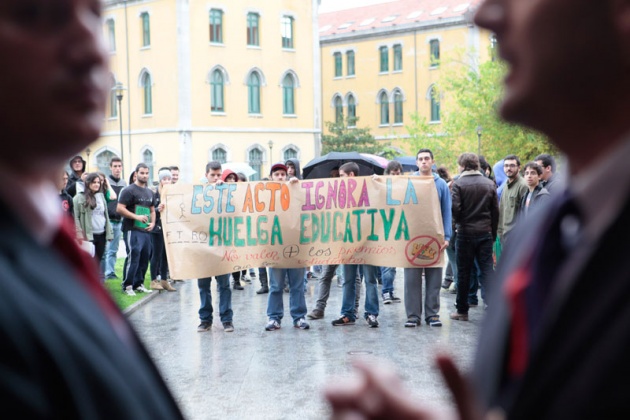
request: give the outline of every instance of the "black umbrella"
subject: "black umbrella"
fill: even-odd
[[[418,171],[419,169],[417,165],[416,158],[415,156],[398,156],[400,157],[396,157],[393,159],[399,162],[400,162],[403,168],[403,173],[412,172]]]
[[[384,172],[384,168],[379,163],[368,157],[364,156],[357,152],[330,152],[330,153],[314,159],[307,163],[302,169],[304,179],[325,178],[329,178],[331,170],[347,162],[356,162],[359,166],[359,176],[363,176],[375,174],[382,175]]]

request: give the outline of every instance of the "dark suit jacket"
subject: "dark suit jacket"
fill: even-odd
[[[526,254],[524,251],[536,246],[538,240],[545,240],[540,227],[546,217],[532,217],[513,232],[518,241],[512,243],[500,262],[497,286],[480,337],[475,373],[476,389],[487,407],[502,406],[510,419],[593,419],[628,418],[630,409],[630,258],[627,240],[630,233],[630,193],[628,199],[619,215],[597,244],[593,244],[592,252],[583,258],[576,255],[569,256],[570,265],[574,266],[577,275],[557,278],[553,281],[567,287],[554,289],[542,319],[537,343],[531,351],[528,367],[520,384],[510,390],[506,388],[503,379],[510,324],[510,314],[503,292],[503,281],[522,261]]]
[[[54,249],[40,246],[0,201],[0,280],[2,284],[0,295],[0,407],[22,418],[105,419],[178,419],[182,416],[168,389],[136,335],[131,331],[131,341],[125,344],[115,332],[96,302],[76,277],[72,269]]]

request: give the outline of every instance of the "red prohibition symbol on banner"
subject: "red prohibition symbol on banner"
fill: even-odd
[[[410,240],[406,247],[405,253],[408,261],[413,265],[419,267],[426,267],[431,266],[438,262],[440,255],[440,249],[441,247],[438,239],[430,236],[419,236]]]

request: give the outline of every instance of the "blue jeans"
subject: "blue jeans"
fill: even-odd
[[[127,241],[130,249],[123,285],[123,291],[126,287],[131,285],[134,290],[144,283],[144,277],[149,266],[149,262],[151,254],[151,233],[135,230],[131,230],[126,233],[127,237]]]
[[[458,272],[457,266],[456,243],[456,239],[455,242],[450,244],[446,251],[448,258],[448,264],[451,268],[452,276],[452,280],[457,286]]]
[[[291,316],[294,322],[301,318],[305,317],[307,312],[306,302],[304,294],[304,284],[305,268],[269,268],[269,292],[267,310],[267,316],[271,319],[281,322],[284,314],[283,299],[283,291],[285,283],[285,279],[288,279],[289,285],[289,303]]]
[[[389,293],[394,291],[394,285],[393,285],[396,274],[396,267],[380,267],[382,283],[382,294]]]
[[[225,275],[216,276],[217,289],[219,294],[219,311],[221,322],[232,322],[233,315],[231,299],[232,294],[229,283],[230,274],[223,274]],[[197,279],[201,304],[198,312],[200,320],[203,321],[212,323],[213,317],[213,311],[211,291],[210,287],[211,277]]]
[[[110,222],[113,230],[113,237],[112,241],[108,242],[103,260],[101,265],[106,278],[115,276],[115,266],[117,258],[117,254],[122,234],[122,222]]]
[[[376,271],[380,268],[372,265],[353,265],[347,264],[343,266],[344,276],[342,304],[341,315],[347,317],[352,320],[355,320],[356,279],[357,271],[362,266],[366,288],[365,309],[364,318],[368,315],[374,315],[378,316],[379,312],[378,283],[377,285]]]
[[[456,305],[458,313],[468,313],[469,305],[469,294],[471,273],[475,268],[475,259],[479,266],[479,282],[486,294],[490,290],[488,286],[488,281],[493,270],[492,248],[494,242],[490,233],[478,235],[465,235],[458,232],[457,245],[457,255],[458,279]]]

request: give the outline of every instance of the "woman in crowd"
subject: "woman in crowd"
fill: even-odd
[[[152,248],[152,252],[150,264],[151,282],[151,288],[155,290],[161,290],[174,291],[178,290],[172,286],[168,280],[168,265],[162,228],[161,213],[164,211],[165,205],[161,200],[161,196],[165,185],[171,184],[172,179],[172,175],[169,169],[163,168],[158,173],[159,184],[157,190],[154,194],[154,204],[156,211],[155,227],[151,232]],[[160,278],[158,281],[158,274]]]
[[[105,198],[101,190],[101,179],[97,173],[89,173],[86,178],[85,183],[85,189],[83,193],[79,193],[73,198],[74,215],[77,237],[79,241],[84,241],[91,242],[94,246],[94,257],[99,267],[104,253],[107,242],[113,240],[113,231],[111,227],[107,210]]]

